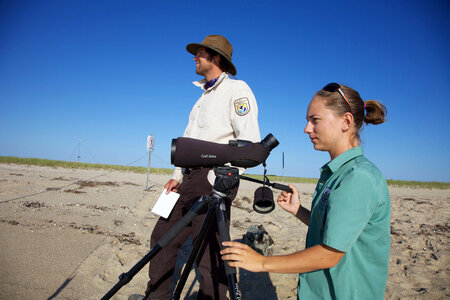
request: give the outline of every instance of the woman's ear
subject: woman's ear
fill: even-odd
[[[342,130],[345,132],[349,130],[353,127],[354,123],[354,119],[353,114],[352,114],[348,112],[344,114],[342,118]]]

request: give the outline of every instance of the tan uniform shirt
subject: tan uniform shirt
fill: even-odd
[[[256,100],[250,88],[244,81],[230,79],[227,73],[222,73],[219,77],[215,85],[205,90],[192,109],[189,115],[189,122],[184,132],[183,136],[217,143],[228,144],[228,140],[248,140],[254,142],[260,142],[261,139],[258,122],[258,109]],[[176,168],[171,178],[176,180],[181,183],[183,175],[180,168]],[[206,79],[192,83],[203,89]],[[211,171],[208,177],[209,181],[213,183],[214,174]]]

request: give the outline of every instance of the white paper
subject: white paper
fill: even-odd
[[[167,218],[170,214],[180,195],[180,194],[173,192],[168,193],[170,194],[166,194],[167,189],[164,189],[157,201],[152,209],[152,212],[161,216],[165,218]]]

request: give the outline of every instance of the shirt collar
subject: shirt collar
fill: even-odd
[[[353,148],[352,148],[344,152],[334,159],[323,166],[321,169],[328,168],[331,172],[335,172],[343,165],[349,161],[359,156],[362,156],[364,153],[362,146],[358,146]]]
[[[211,87],[206,90],[210,90],[214,88],[219,85],[221,81],[225,78],[229,78],[228,74],[225,72],[223,72],[218,78],[215,84]],[[203,89],[204,85],[207,81],[205,77],[204,79],[198,81],[194,81],[193,83],[194,85]]]

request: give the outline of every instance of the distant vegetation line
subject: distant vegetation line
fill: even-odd
[[[33,158],[23,158],[7,156],[0,156],[0,163],[13,164],[40,166],[69,168],[74,169],[91,169],[110,170],[125,171],[137,173],[147,173],[147,167],[124,166],[118,165],[94,164],[90,163],[74,162],[63,161]],[[450,183],[442,182],[403,181],[401,180],[387,180],[389,186],[393,186],[415,188],[423,188],[450,189]],[[282,180],[287,183],[317,183],[318,179],[314,178],[288,177],[284,177],[273,175],[268,175],[268,177],[271,182],[281,182]],[[173,169],[157,168],[150,168],[150,174],[164,174],[168,175],[172,174]],[[246,174],[246,176],[262,180],[263,176],[261,175],[256,175]]]
[[[95,164],[91,163],[73,162],[54,160],[43,159],[33,158],[24,158],[4,156],[0,156],[0,163],[16,164],[29,165],[39,166],[58,167],[76,169],[93,169],[108,170],[127,171],[137,173],[144,173],[148,172],[146,167],[125,166],[117,165]],[[164,174],[172,174],[173,170],[169,169],[157,168],[151,168],[151,173]]]

